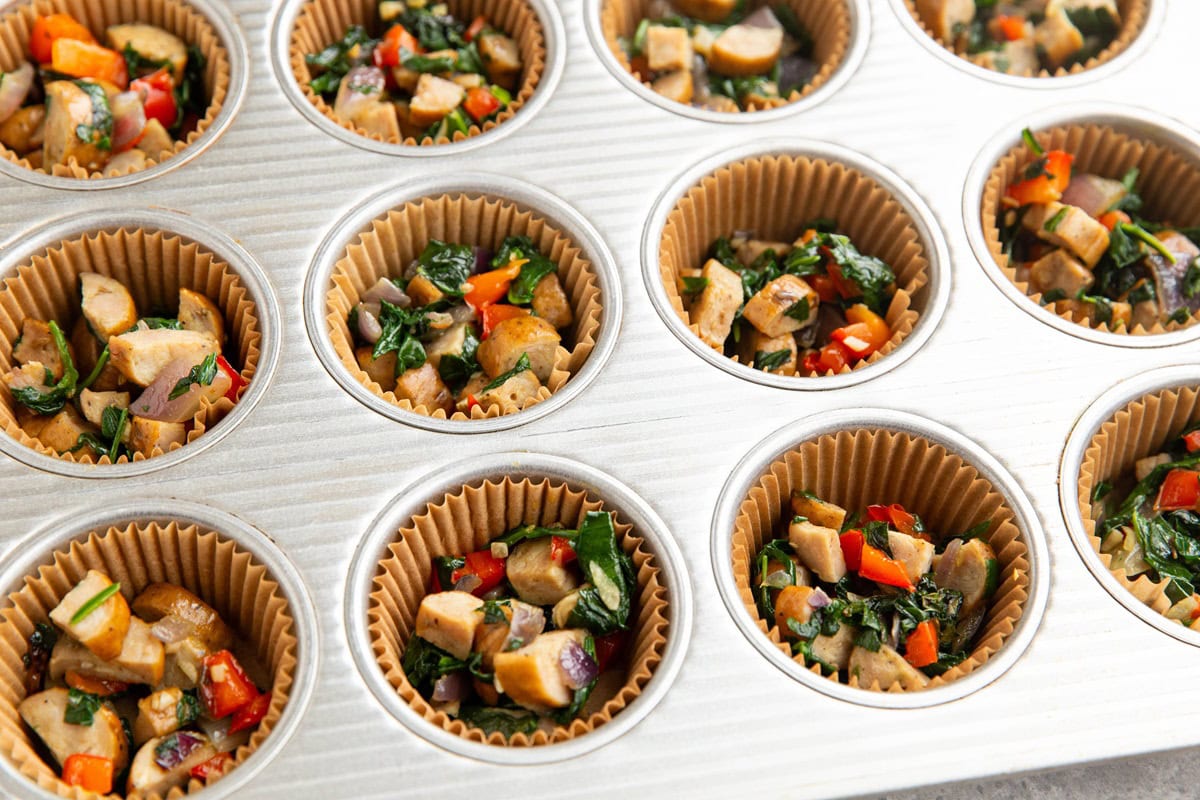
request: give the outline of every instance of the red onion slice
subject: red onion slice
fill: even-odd
[[[218,720],[214,720],[202,715],[196,723],[209,739],[213,746],[220,752],[232,752],[249,741],[251,730],[243,730],[232,734],[228,733],[232,720],[232,715]]]
[[[435,702],[453,702],[465,700],[470,690],[471,684],[469,673],[463,669],[440,676],[434,683],[431,700]]]
[[[385,77],[381,69],[373,66],[360,66],[352,69],[343,77],[335,100],[334,113],[341,118],[352,120],[367,108],[381,101],[385,86]]]
[[[1097,217],[1109,209],[1125,196],[1126,190],[1122,182],[1097,175],[1084,173],[1073,176],[1061,199],[1061,203],[1078,207],[1091,216]]]
[[[363,304],[358,305],[358,332],[367,343],[375,344],[382,334],[382,327],[376,316]]]
[[[597,663],[586,651],[582,646],[574,641],[570,641],[560,652],[559,663],[567,685],[572,689],[578,689],[588,685],[597,678],[599,671]]]
[[[474,574],[466,574],[457,581],[453,587],[455,591],[472,592],[483,584],[480,577]]]
[[[509,631],[502,648],[506,652],[520,648],[530,643],[545,629],[545,612],[540,607],[532,606],[522,603],[513,603],[513,612],[509,627]]]
[[[786,570],[776,570],[767,575],[762,581],[762,585],[772,588],[781,589],[788,586],[794,585],[794,581]]]
[[[33,84],[34,78],[34,68],[30,63],[24,62],[15,70],[4,73],[0,80],[0,122],[5,121],[20,109]]]
[[[387,278],[380,278],[375,285],[364,294],[361,299],[364,303],[377,303],[382,300],[399,307],[406,308],[411,305],[411,298],[391,280]]]
[[[492,253],[489,249],[479,246],[473,247],[474,263],[472,270],[472,275],[490,270],[490,262],[492,257]]]
[[[958,555],[963,543],[961,539],[953,539],[947,546],[941,557],[934,575],[934,581],[939,587],[944,586],[952,571]]]
[[[769,29],[782,29],[782,25],[778,19],[769,7],[763,6],[744,19],[741,24],[749,27]]]
[[[810,607],[817,609],[826,607],[831,603],[831,598],[822,589],[818,587],[810,594],[807,601]]]
[[[203,736],[185,731],[181,731],[170,735],[155,748],[155,763],[164,770],[170,770],[184,762],[190,754],[207,743]]]
[[[188,637],[194,629],[192,625],[181,618],[174,615],[168,615],[155,622],[150,629],[150,633],[166,645],[177,643]]]

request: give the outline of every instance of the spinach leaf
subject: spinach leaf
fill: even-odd
[[[204,53],[195,45],[188,45],[187,52],[188,54],[183,76],[176,76],[176,85],[174,91],[177,110],[177,117],[170,130],[177,137],[182,130],[186,115],[191,114],[198,118],[205,116],[209,102],[206,95],[204,80],[207,63]]]
[[[113,133],[113,118],[107,95],[102,87],[93,81],[76,80],[72,82],[85,93],[91,101],[92,119],[90,124],[81,124],[76,127],[76,134],[81,141],[93,145],[102,150],[111,150],[112,146],[111,140]]]
[[[423,55],[411,55],[403,60],[403,66],[407,69],[419,73],[443,73],[456,71],[456,59],[449,56],[443,56],[431,57]]]
[[[139,321],[146,324],[151,329],[159,329],[182,330],[182,323],[177,319],[158,317],[144,317]]]
[[[65,336],[55,321],[51,320],[48,324],[49,329],[64,368],[63,375],[56,384],[49,385],[54,376],[47,369],[45,381],[49,389],[44,393],[36,387],[24,387],[11,390],[14,400],[41,415],[50,415],[60,412],[68,399],[76,394],[78,373],[70,354]]]
[[[1169,579],[1168,595],[1176,601],[1195,592],[1193,573],[1185,565],[1178,562],[1175,553],[1175,531],[1164,519],[1157,517],[1148,518],[1135,511],[1132,516],[1133,528],[1138,541],[1143,550],[1143,556],[1158,574],[1159,579]]]
[[[1100,481],[1095,486],[1091,495],[1092,502],[1099,502],[1111,492],[1113,488],[1112,484],[1106,481]]]
[[[480,729],[489,734],[497,732],[507,737],[512,737],[518,733],[531,734],[537,730],[539,720],[535,714],[525,711],[470,704],[461,707],[457,718],[467,724]]]
[[[532,370],[528,354],[523,352],[510,370],[500,375],[483,387],[480,393],[485,393],[499,387],[512,378],[526,371]]]
[[[591,585],[580,590],[577,603],[568,619],[568,626],[585,628],[594,635],[603,635],[627,628],[631,609],[634,581],[632,561],[618,546],[611,516],[604,512],[591,511],[587,513],[573,545],[577,555],[579,566],[585,578]]]
[[[131,42],[127,42],[121,52],[127,67],[127,73],[131,80],[141,75],[147,75],[157,71],[158,69],[165,68],[173,72],[171,59],[153,60],[145,57],[134,49]]]
[[[1121,225],[1116,225],[1110,235],[1110,240],[1107,255],[1112,261],[1115,267],[1119,269],[1130,265],[1142,258],[1143,252],[1141,245],[1127,234]]]
[[[1184,276],[1182,292],[1185,297],[1190,299],[1200,292],[1200,257],[1195,257],[1189,265]]]
[[[483,616],[482,624],[493,624],[506,623],[509,617],[505,614],[504,608],[511,606],[510,600],[486,600],[481,608]]]
[[[819,251],[818,237],[801,246],[792,249],[784,259],[782,267],[784,272],[801,277],[822,273],[821,264],[823,259]]]
[[[68,703],[64,715],[64,721],[69,724],[84,726],[92,726],[95,712],[102,706],[102,699],[98,696],[72,688],[68,689]]]
[[[683,288],[683,294],[700,294],[709,284],[709,279],[704,277],[685,277],[682,278]]]
[[[422,309],[408,310],[394,305],[385,300],[380,300],[381,308],[379,319],[382,332],[372,351],[373,358],[378,358],[389,352],[397,352],[397,374],[424,364],[426,360],[426,353],[419,339],[426,325],[426,317]]]
[[[410,638],[402,660],[402,667],[411,684],[420,691],[427,691],[437,679],[443,675],[465,669],[482,680],[490,681],[495,676],[482,670],[480,653],[473,653],[465,660],[458,659],[420,637],[414,636]]]
[[[856,286],[861,294],[861,301],[877,314],[884,315],[891,296],[891,287],[895,280],[895,274],[887,264],[878,258],[860,253],[847,236],[836,234],[822,234],[820,238],[838,267],[843,283],[848,282]]]
[[[192,385],[199,385],[208,386],[212,384],[218,370],[216,356],[210,353],[201,363],[191,368],[188,374],[179,380],[168,395],[168,400],[174,400],[188,393]]]
[[[708,257],[718,261],[728,268],[737,271],[743,268],[736,256],[729,239],[725,237],[720,237],[714,241],[710,247]]]
[[[761,616],[770,623],[774,621],[775,611],[772,591],[780,589],[787,585],[795,585],[797,580],[797,570],[795,561],[791,556],[793,549],[787,540],[778,539],[767,543],[755,557],[755,568],[758,581],[754,591]],[[785,574],[786,582],[779,586],[767,583],[770,567],[773,562],[780,563]]]
[[[1072,24],[1085,36],[1095,36],[1105,39],[1110,39],[1117,33],[1119,26],[1110,14],[1108,10],[1102,7],[1092,7],[1083,6],[1074,8],[1064,7],[1065,13]]]
[[[313,90],[329,99],[336,95],[342,78],[355,66],[368,58],[377,43],[366,32],[362,26],[350,25],[342,39],[330,45],[316,54],[307,54],[304,59],[308,65],[322,70],[321,74],[309,81],[309,85]]]
[[[180,728],[185,727],[198,719],[200,715],[200,705],[196,694],[194,690],[186,690],[182,695],[176,706],[175,715]]]
[[[889,540],[887,523],[882,521],[872,521],[861,527],[864,537],[864,542],[869,545],[884,552],[889,558],[893,558]]]
[[[535,288],[542,279],[549,275],[557,272],[557,267],[553,262],[535,251],[532,255],[527,256],[528,260],[521,268],[519,276],[510,286],[507,297],[509,302],[516,305],[525,305],[532,302]]]
[[[480,369],[476,356],[477,350],[480,343],[472,327],[467,326],[464,331],[463,348],[458,354],[443,354],[438,366],[439,374],[443,381],[452,391],[457,392],[469,381],[472,375]]]
[[[547,527],[532,525],[526,525],[515,528],[501,536],[494,538],[492,542],[502,542],[510,548],[524,541],[553,536],[565,538],[573,542],[578,535],[579,531],[555,527]]]
[[[772,371],[777,369],[792,357],[792,351],[787,349],[772,352],[756,351],[753,357],[753,364],[754,368],[764,371]]]
[[[460,556],[436,556],[432,561],[438,586],[443,590],[451,590],[456,582],[453,576],[454,572],[464,567],[466,563],[465,558]]]
[[[422,47],[428,51],[434,51],[458,48],[466,45],[464,34],[465,27],[453,17],[449,15],[436,15],[425,8],[408,8],[399,16],[398,21],[404,28],[418,39]]]
[[[449,244],[432,238],[419,256],[420,267],[418,272],[428,279],[445,294],[454,297],[463,297],[462,285],[467,282],[475,261],[473,249],[468,245]]]
[[[710,92],[728,97],[736,101],[740,104],[748,97],[752,95],[767,96],[775,96],[774,91],[768,94],[766,85],[770,82],[769,77],[764,75],[755,75],[731,77],[710,73],[709,78],[709,84]]]

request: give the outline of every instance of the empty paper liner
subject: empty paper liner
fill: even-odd
[[[566,726],[544,727],[529,735],[520,732],[507,739],[501,733],[488,734],[433,708],[410,684],[401,667],[403,652],[413,631],[420,602],[431,589],[432,557],[485,549],[491,539],[523,524],[578,526],[588,511],[609,510],[603,502],[589,493],[554,480],[503,479],[474,482],[430,504],[397,533],[397,538],[388,548],[389,555],[379,563],[368,605],[367,616],[372,650],[389,683],[408,704],[429,723],[472,742],[519,747],[544,745],[574,739],[609,722],[640,695],[662,659],[669,632],[667,592],[654,556],[631,525],[623,522],[618,508],[614,520],[618,543],[633,560],[637,583],[626,655],[625,679],[621,688],[605,692],[603,679],[579,717]]]
[[[1066,124],[1035,133],[1038,142],[1045,150],[1059,149],[1074,155],[1073,173],[1093,173],[1119,180],[1131,167],[1139,168],[1138,189],[1145,203],[1139,214],[1148,219],[1185,227],[1200,225],[1200,164],[1161,144],[1107,127],[1089,124]],[[989,252],[1006,277],[1039,305],[1043,296],[1026,281],[1018,280],[1016,270],[1003,251],[997,220],[1003,209],[1002,199],[1008,186],[1018,181],[1025,167],[1035,158],[1023,143],[1017,143],[1003,156],[987,176],[981,203],[982,227]],[[1112,330],[1107,323],[1092,324],[1086,314],[1073,313],[1066,302],[1053,303],[1053,312],[1062,318],[1100,331],[1137,335],[1158,334],[1190,326],[1200,319],[1200,311],[1185,322],[1155,323],[1149,330],[1138,324],[1129,329],[1121,324]]]
[[[748,103],[748,111],[768,110],[787,105],[810,95],[824,85],[841,65],[848,51],[852,34],[850,13],[845,0],[783,0],[814,41],[813,59],[818,69],[806,85],[785,98],[774,98]],[[621,67],[632,74],[633,70],[629,60],[619,44],[618,37],[633,38],[638,26],[643,19],[664,16],[666,10],[660,0],[604,0],[600,12],[600,26],[606,43]],[[732,109],[727,113],[736,113],[738,109]],[[645,87],[650,88],[650,83],[644,82]]]
[[[925,303],[916,293],[929,281],[929,260],[913,219],[901,204],[869,175],[836,162],[802,156],[766,156],[755,156],[720,167],[687,190],[667,216],[659,244],[659,269],[663,286],[674,311],[699,339],[699,328],[691,321],[689,307],[678,288],[683,270],[702,268],[712,242],[740,230],[753,230],[755,238],[792,242],[802,234],[804,223],[815,218],[835,219],[838,232],[849,236],[860,251],[886,261],[896,274],[896,290],[884,316],[893,336],[876,353],[840,370],[844,373],[878,362],[900,346],[916,325]]]
[[[1121,24],[1117,34],[1109,45],[1084,61],[1057,68],[1053,73],[1043,68],[1036,73],[1026,72],[1022,77],[1053,78],[1074,75],[1097,67],[1110,61],[1128,48],[1144,28],[1149,10],[1150,0],[1116,0],[1121,19]],[[969,62],[970,58],[954,48],[953,44],[936,35],[917,11],[915,0],[903,0],[905,7],[926,35],[940,44],[949,52]]]
[[[466,25],[480,15],[486,16],[492,26],[515,41],[521,56],[522,76],[509,104],[494,118],[480,124],[472,124],[467,134],[456,132],[453,139],[443,136],[418,140],[412,137],[402,139],[372,134],[335,114],[332,105],[310,87],[310,81],[316,76],[305,61],[305,55],[318,53],[334,42],[341,40],[350,25],[361,25],[372,37],[379,37],[385,32],[377,22],[377,0],[310,0],[299,10],[289,40],[288,59],[295,79],[304,95],[321,113],[340,127],[376,141],[413,146],[428,146],[461,141],[491,130],[513,117],[534,94],[544,71],[546,54],[545,33],[538,15],[530,5],[522,0],[445,0],[449,13]]]
[[[183,0],[36,0],[12,9],[0,16],[0,72],[11,70],[30,60],[29,45],[33,24],[39,16],[60,13],[70,14],[103,42],[106,27],[123,23],[144,23],[157,26],[177,36],[187,44],[197,46],[206,59],[204,79],[209,108],[193,129],[184,139],[174,142],[172,150],[165,150],[156,155],[147,154],[146,167],[165,161],[195,143],[214,122],[224,103],[230,86],[230,62],[228,54],[216,31],[207,19]],[[79,165],[72,157],[67,165],[54,165],[47,171],[54,176],[82,179],[108,177],[132,173],[144,168],[132,165],[125,169],[90,171]],[[29,169],[36,168],[27,160],[0,144],[0,154],[9,161]]]
[[[190,524],[149,522],[95,530],[71,542],[68,548],[48,554],[35,574],[28,575],[22,588],[8,595],[5,609],[0,612],[0,663],[4,668],[0,686],[0,750],[29,781],[64,798],[94,798],[98,795],[65,784],[35,750],[34,737],[21,721],[17,708],[25,696],[23,656],[36,623],[49,622],[49,613],[90,569],[100,570],[121,585],[121,591],[129,602],[150,583],[164,582],[184,587],[212,605],[235,631],[269,676],[271,697],[269,710],[247,743],[231,754],[235,759],[234,771],[261,746],[278,723],[292,690],[297,657],[294,612],[276,581],[253,556],[220,533]],[[192,778],[187,791],[198,791],[206,784]],[[128,797],[150,800],[161,796],[132,793]],[[167,798],[181,798],[186,792],[173,788]]]
[[[1138,459],[1159,453],[1188,426],[1200,419],[1200,390],[1193,387],[1179,387],[1160,390],[1130,401],[1103,423],[1087,444],[1082,459],[1077,490],[1078,507],[1089,542],[1103,565],[1108,568],[1120,584],[1144,604],[1163,615],[1173,604],[1166,594],[1169,580],[1152,581],[1146,573],[1130,578],[1122,568],[1112,568],[1112,555],[1100,552],[1101,540],[1097,533],[1097,522],[1102,513],[1104,503],[1092,501],[1094,488],[1102,481],[1118,486],[1126,485]]]
[[[180,288],[187,288],[207,296],[224,315],[227,338],[225,350],[247,384],[254,378],[260,353],[261,335],[256,304],[234,270],[200,245],[167,232],[137,228],[121,228],[114,231],[100,231],[65,241],[36,254],[6,278],[0,288],[0,368],[6,373],[14,367],[12,354],[26,318],[58,322],[67,337],[80,314],[79,274],[93,272],[117,279],[131,292],[141,316],[160,315],[175,316]],[[96,463],[85,450],[60,454],[39,441],[30,422],[38,418],[15,402],[7,387],[0,391],[0,421],[6,434],[39,453],[73,462]],[[235,404],[223,397],[213,404],[205,402],[193,418],[187,440],[190,444],[227,415]],[[102,455],[99,464],[110,464],[107,455]],[[133,461],[145,460],[143,453],[136,453]],[[156,447],[151,458],[164,452]],[[185,445],[171,444],[171,452]],[[244,396],[247,386],[240,388],[239,397]],[[117,463],[130,460],[122,454]]]
[[[448,417],[443,408],[433,410],[396,396],[391,387],[381,387],[361,369],[354,355],[354,339],[347,325],[348,316],[363,294],[384,277],[399,278],[431,239],[491,248],[495,253],[506,236],[529,236],[541,252],[558,265],[557,273],[573,309],[575,321],[563,331],[554,369],[545,385],[522,408],[527,408],[550,397],[577,373],[595,346],[603,301],[594,269],[577,244],[540,217],[510,201],[496,198],[449,194],[409,201],[377,218],[352,242],[335,265],[326,295],[326,320],[331,343],[345,369],[373,393],[399,408],[440,419]],[[502,415],[498,405],[486,411],[476,404],[469,415],[455,410],[448,418],[454,420],[480,419]]]
[[[789,643],[782,638],[778,629],[760,618],[752,590],[752,563],[764,544],[780,536],[782,519],[791,517],[790,498],[793,491],[808,491],[853,513],[871,504],[898,503],[921,519],[936,543],[940,535],[953,536],[987,519],[992,525],[986,537],[1000,564],[999,584],[969,656],[959,665],[929,681],[928,688],[944,685],[975,671],[1004,646],[1023,613],[1030,591],[1029,550],[1005,497],[970,464],[941,445],[917,436],[881,429],[865,428],[822,435],[782,454],[753,485],[740,506],[732,536],[732,568],[739,596],[760,630],[789,657],[793,658]],[[852,676],[848,685],[870,690],[895,692],[915,690],[900,687],[860,686]],[[809,669],[817,677],[822,675],[819,664]],[[804,657],[800,654],[793,659],[804,668]],[[838,674],[826,678],[840,683]]]

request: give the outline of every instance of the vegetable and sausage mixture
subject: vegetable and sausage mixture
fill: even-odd
[[[1016,276],[1042,295],[1042,302],[1119,331],[1189,320],[1200,307],[1200,228],[1174,228],[1168,223],[1153,222],[1138,216],[1144,204],[1136,188],[1139,172],[1135,167],[1118,179],[1092,174],[1073,174],[1074,155],[1060,150],[1045,151],[1027,129],[1023,137],[1034,159],[1024,170],[1020,181],[1007,187],[998,221],[1002,245],[1016,271]]]
[[[309,86],[334,106],[334,115],[386,140],[453,138],[456,133],[467,134],[473,125],[482,125],[508,106],[520,82],[523,64],[516,42],[480,15],[467,25],[450,15],[444,2],[427,6],[425,0],[384,0],[377,5],[382,36],[376,40],[362,26],[349,26],[343,38],[319,52],[306,55],[306,63],[319,72]]]
[[[99,44],[96,35],[68,14],[38,16],[31,31],[29,61],[0,76],[0,143],[47,173],[56,164],[115,174],[145,167],[148,159],[158,160],[191,132],[205,114],[209,103],[204,83],[205,57],[198,49],[159,27],[138,23],[112,25],[102,33],[109,47]]]
[[[1200,595],[1196,592],[1200,579],[1200,422],[1188,427],[1160,453],[1142,458],[1136,462],[1133,476],[1124,485],[1137,481],[1118,504],[1113,501],[1123,493],[1115,493],[1112,484],[1101,482],[1093,490],[1092,502],[1103,504],[1096,533],[1101,543],[1101,552],[1111,555],[1110,570],[1123,573],[1131,580],[1143,575],[1154,581],[1167,581],[1166,594],[1173,603],[1165,616],[1200,631]]]
[[[422,599],[415,622],[415,632],[404,651],[403,668],[410,682],[441,711],[487,732],[532,734],[541,725],[565,725],[579,716],[603,673],[620,659],[632,615],[635,581],[633,563],[618,543],[610,514],[589,511],[577,530],[526,525],[493,539],[489,548],[459,556],[433,558],[432,592]]]
[[[196,412],[224,397],[235,403],[245,380],[222,354],[226,341],[225,320],[210,298],[186,288],[179,289],[179,305],[173,317],[141,316],[129,291],[120,281],[94,273],[80,274],[80,313],[68,337],[58,322],[26,318],[11,354],[16,366],[2,378],[16,404],[22,429],[59,454],[76,453],[98,459],[105,455],[114,463],[123,455],[132,459],[137,452],[149,458],[157,447],[165,452],[174,444],[185,444]]]
[[[20,715],[59,767],[63,782],[102,794],[118,791],[167,794],[173,787],[185,787],[190,778],[213,782],[233,766],[232,752],[247,742],[269,708],[270,692],[260,692],[232,651],[238,648],[234,632],[211,606],[182,587],[161,583],[150,584],[128,604],[119,584],[98,570],[91,570],[49,614],[52,624],[38,622],[24,657],[26,698],[19,705]],[[257,674],[256,665],[245,655],[242,660]]]
[[[816,219],[802,226],[802,235],[792,243],[756,239],[751,231],[714,241],[703,269],[681,270],[679,289],[692,322],[706,344],[757,369],[784,375],[837,373],[878,351],[893,335],[884,317],[895,290],[895,274],[883,260],[860,252],[847,236],[836,233],[836,222]]]
[[[805,87],[818,70],[813,58],[813,40],[789,6],[782,4],[771,7],[764,5],[748,15],[746,3],[733,0],[656,0],[650,5],[650,15],[640,21],[632,38],[622,37],[618,40],[637,78],[651,85],[654,91],[676,102],[719,111],[734,112],[760,106],[773,99],[786,98]]]
[[[552,374],[562,338],[559,331],[572,325],[575,317],[553,261],[541,254],[528,236],[509,236],[494,255],[485,248],[431,240],[399,279],[381,278],[350,313],[348,324],[357,345],[355,353],[360,367],[385,390],[426,410],[469,413],[477,405],[485,411],[497,406],[503,414],[515,413],[537,396]]]
[[[1088,61],[1110,45],[1120,29],[1121,17],[1116,0],[916,0],[916,8],[921,19],[933,34],[969,60],[988,69],[1014,75],[1035,75],[1043,69],[1051,72]]]
[[[870,687],[877,681],[883,691],[896,684],[906,689],[923,688],[929,680],[961,663],[969,654],[999,580],[999,566],[994,551],[984,539],[990,523],[986,521],[958,536],[934,539],[918,517],[897,504],[867,506],[865,524],[844,509],[807,492],[794,492],[791,498],[792,517],[787,525],[787,538],[767,542],[754,559],[752,585],[761,617],[792,644],[793,653],[804,657],[806,666],[819,665],[824,674],[857,679],[859,686]]]

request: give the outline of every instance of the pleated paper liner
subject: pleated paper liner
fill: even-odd
[[[437,710],[411,686],[401,667],[403,652],[411,636],[421,599],[431,590],[432,558],[484,549],[492,538],[523,524],[551,525],[557,523],[575,529],[589,510],[610,510],[599,498],[564,483],[548,479],[514,481],[507,477],[496,480],[477,481],[436,500],[398,532],[396,541],[388,547],[389,555],[379,563],[367,610],[372,649],[388,681],[408,704],[430,723],[467,740],[491,745],[520,747],[544,745],[573,739],[609,722],[640,695],[661,660],[669,632],[667,592],[654,556],[631,525],[622,522],[619,509],[614,520],[618,543],[633,559],[637,584],[631,620],[631,635],[625,651],[626,673],[622,687],[605,691],[602,679],[580,718],[551,730],[540,729],[530,736],[520,732],[507,740],[501,733],[486,734]]]
[[[1092,503],[1092,493],[1098,483],[1106,481],[1118,486],[1125,485],[1138,459],[1158,453],[1186,427],[1200,419],[1200,390],[1194,387],[1178,387],[1156,391],[1129,402],[1102,424],[1088,443],[1083,454],[1077,490],[1079,512],[1090,542],[1104,566],[1110,570],[1120,584],[1144,604],[1163,615],[1173,604],[1165,594],[1169,580],[1153,581],[1144,574],[1131,578],[1121,569],[1112,569],[1112,555],[1100,553],[1101,540],[1095,531],[1103,503]]]
[[[1085,61],[1073,64],[1068,67],[1060,67],[1052,72],[1043,68],[1036,73],[1026,72],[1023,77],[1054,78],[1078,74],[1097,67],[1108,62],[1126,50],[1141,32],[1145,25],[1149,11],[1150,0],[1116,0],[1121,19],[1121,26],[1116,36],[1108,46]],[[925,34],[936,41],[948,51],[967,61],[971,60],[955,50],[952,44],[935,35],[917,11],[915,0],[904,0],[904,5]]]
[[[1060,149],[1074,155],[1073,173],[1094,173],[1119,180],[1130,168],[1137,167],[1140,171],[1137,187],[1145,203],[1140,214],[1150,220],[1167,221],[1177,226],[1186,227],[1200,224],[1200,164],[1169,148],[1151,140],[1095,124],[1065,124],[1034,133],[1038,141],[1045,150]],[[1042,295],[1027,282],[1018,280],[1016,271],[1003,251],[997,221],[1005,190],[1016,181],[1034,157],[1023,143],[1017,143],[1005,154],[991,171],[984,186],[981,208],[983,233],[991,255],[1006,276],[1035,302],[1041,303]],[[1096,330],[1137,335],[1153,335],[1190,326],[1200,319],[1200,311],[1185,322],[1155,323],[1149,330],[1139,324],[1130,329],[1120,326],[1113,330],[1105,323],[1093,325],[1087,316],[1074,314],[1065,302],[1053,303],[1053,311],[1062,318]]]
[[[512,93],[512,102],[494,118],[481,125],[472,124],[467,134],[456,132],[452,139],[441,135],[435,140],[427,139],[384,137],[369,133],[334,113],[333,106],[311,89],[309,83],[316,75],[305,62],[305,55],[317,53],[342,38],[350,25],[361,25],[374,37],[384,34],[377,20],[377,0],[311,0],[300,9],[290,36],[289,59],[295,79],[307,99],[324,115],[338,125],[361,136],[383,142],[413,146],[428,146],[461,141],[491,130],[514,116],[536,91],[545,67],[546,49],[545,34],[538,16],[525,0],[445,0],[451,15],[466,25],[478,15],[485,15],[493,27],[516,41],[522,60],[522,76],[517,90]]]
[[[702,268],[713,240],[740,230],[753,230],[755,238],[791,242],[801,235],[804,222],[817,218],[836,219],[839,233],[847,234],[862,253],[880,257],[895,271],[897,290],[884,315],[893,337],[873,355],[841,370],[848,373],[886,357],[913,331],[922,309],[914,296],[929,280],[929,263],[915,223],[903,206],[870,176],[839,163],[802,156],[754,156],[722,167],[699,181],[681,197],[666,219],[659,244],[659,266],[664,289],[678,317],[699,337],[699,330],[690,320],[689,307],[679,290],[679,276],[683,270]]]
[[[27,652],[27,640],[37,623],[49,621],[49,613],[90,568],[100,570],[119,583],[128,602],[150,583],[164,582],[184,587],[211,604],[234,629],[269,675],[271,698],[269,710],[248,742],[232,754],[239,766],[264,742],[280,719],[291,692],[297,659],[293,612],[278,583],[252,555],[219,533],[191,524],[149,522],[93,531],[73,541],[67,549],[48,554],[36,574],[27,576],[23,587],[8,596],[0,618],[0,751],[33,783],[64,798],[94,798],[98,795],[62,783],[52,765],[45,763],[36,751],[34,738],[21,721],[17,708],[25,696],[22,656]],[[187,788],[189,792],[199,791],[205,784],[192,778]],[[133,793],[129,797],[151,800],[161,795]],[[186,792],[174,788],[166,797],[181,798]]]
[[[399,278],[410,263],[419,256],[430,238],[497,249],[506,236],[528,235],[541,252],[557,263],[559,276],[574,312],[574,323],[564,331],[553,372],[537,396],[526,402],[525,409],[552,396],[579,370],[595,346],[603,300],[594,269],[578,246],[544,219],[508,200],[450,194],[410,201],[373,221],[335,265],[326,298],[326,320],[331,341],[346,370],[375,394],[398,407],[443,420],[447,416],[445,410],[416,406],[373,381],[359,366],[354,353],[354,340],[347,325],[348,313],[381,277]],[[447,418],[455,420],[480,419],[502,415],[498,405],[486,411],[476,405],[469,416],[457,410]]]
[[[749,104],[747,111],[769,110],[795,102],[813,93],[829,80],[845,58],[852,34],[850,13],[845,0],[784,0],[813,39],[814,47],[813,59],[818,65],[817,72],[803,88],[793,91],[787,98],[773,98]],[[628,58],[618,43],[618,37],[632,38],[642,19],[662,14],[653,9],[661,4],[655,0],[605,0],[600,11],[601,30],[609,48],[618,62],[626,71],[633,72]],[[642,82],[649,88],[650,82]]]
[[[12,352],[26,318],[57,321],[67,337],[80,313],[79,274],[92,271],[118,280],[129,289],[142,316],[160,313],[173,316],[178,307],[179,288],[189,288],[209,297],[226,317],[227,351],[237,357],[243,379],[248,385],[257,370],[261,337],[256,305],[233,269],[196,243],[166,232],[136,228],[121,228],[113,232],[101,231],[65,241],[37,254],[5,279],[0,287],[0,369],[6,372],[14,367]],[[85,452],[58,454],[21,427],[30,417],[5,388],[0,393],[0,422],[6,434],[40,453],[72,462],[97,463]],[[192,442],[225,417],[235,405],[223,397],[213,404],[203,403],[192,422],[187,441]],[[98,460],[99,464],[111,464],[106,454]],[[143,461],[145,456],[137,452],[132,460]],[[164,452],[156,447],[151,458]],[[171,452],[185,445],[171,444]],[[122,454],[117,463],[130,460]],[[239,399],[248,387],[241,387]]]
[[[207,111],[192,132],[183,140],[175,142],[172,149],[148,157],[146,167],[165,161],[193,144],[212,125],[221,109],[230,86],[230,64],[228,55],[217,33],[207,19],[183,0],[35,0],[14,8],[0,16],[0,72],[14,69],[29,58],[29,44],[32,27],[38,16],[60,13],[70,14],[92,32],[102,42],[105,29],[114,24],[139,22],[155,25],[177,36],[186,43],[197,46],[207,59],[204,80],[209,103]],[[81,179],[109,177],[140,171],[138,167],[115,171],[89,171],[72,160],[66,165],[54,165],[48,170],[50,175]],[[0,156],[27,169],[35,169],[28,161],[0,144]]]
[[[1004,496],[970,464],[941,445],[911,434],[865,428],[825,435],[803,443],[777,458],[750,490],[739,509],[732,537],[732,568],[737,588],[745,607],[762,632],[791,658],[791,648],[774,625],[760,618],[752,590],[752,564],[763,544],[781,536],[781,519],[790,518],[790,494],[796,490],[809,491],[852,512],[871,504],[899,503],[920,517],[933,538],[956,535],[987,519],[992,525],[985,538],[995,551],[1000,565],[1000,581],[971,655],[958,666],[929,681],[929,688],[950,683],[982,667],[1005,643],[1021,617],[1030,591],[1028,549]],[[848,685],[875,691],[911,691],[921,687],[859,685],[853,676]],[[820,677],[820,667],[815,665],[810,670]],[[794,656],[797,663],[804,665],[803,656]],[[836,674],[827,680],[841,682]]]

